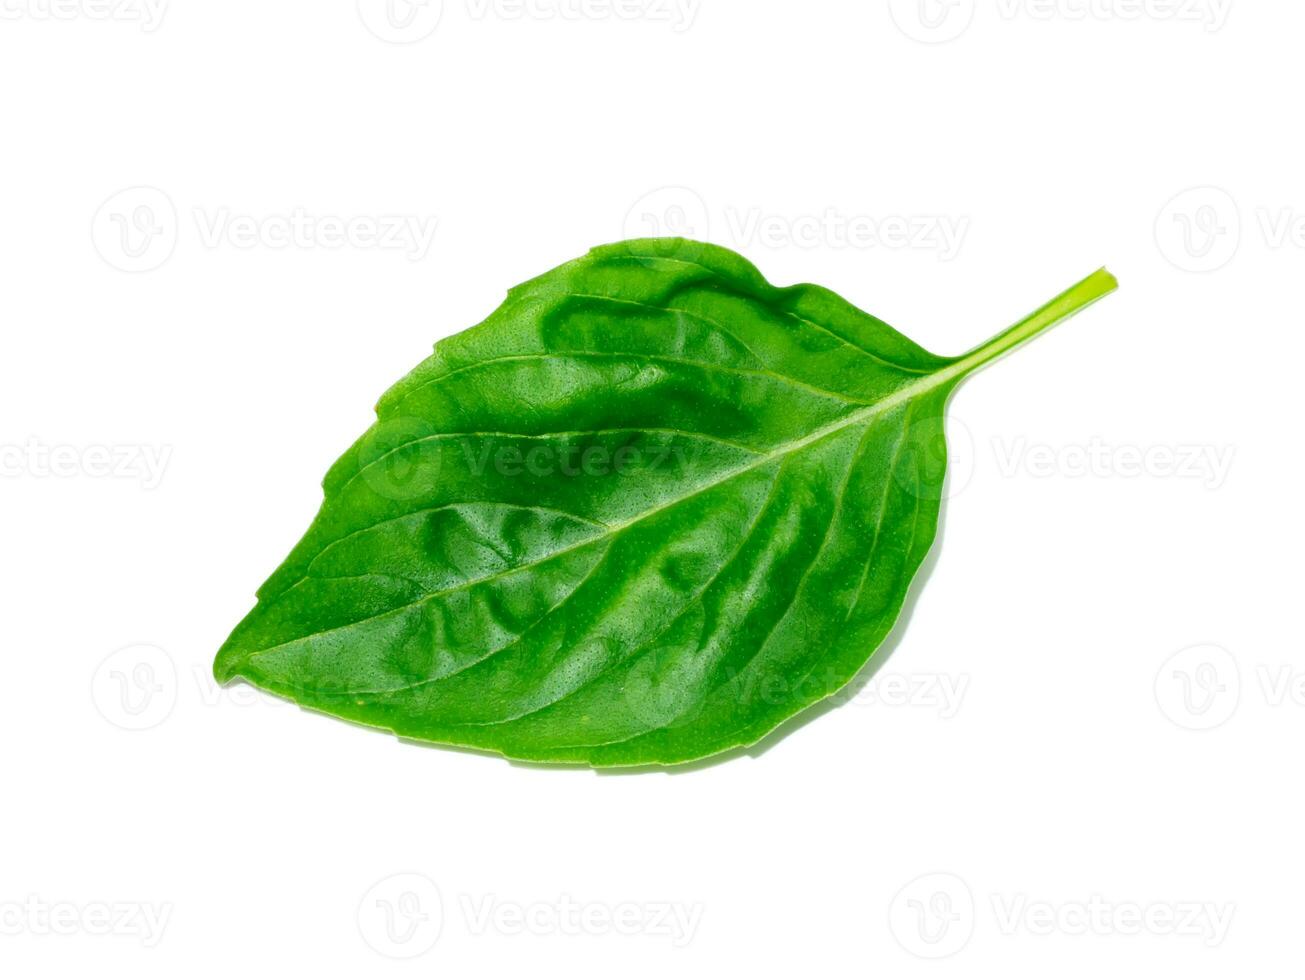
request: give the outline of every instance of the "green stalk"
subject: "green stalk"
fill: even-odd
[[[1112,274],[1102,268],[1068,289],[1034,312],[959,358],[948,371],[957,375],[965,375],[987,364],[1057,324],[1085,309],[1117,288],[1119,284]]]

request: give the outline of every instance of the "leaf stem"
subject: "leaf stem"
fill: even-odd
[[[959,358],[952,368],[955,374],[963,376],[992,361],[1044,331],[1085,309],[1117,288],[1119,284],[1112,274],[1102,268],[1068,289],[1034,312]]]

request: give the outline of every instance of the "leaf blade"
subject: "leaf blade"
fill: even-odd
[[[608,245],[510,291],[504,305],[482,324],[449,339],[380,399],[377,423],[327,473],[323,508],[302,541],[259,591],[259,603],[221,648],[213,669],[221,682],[237,676],[310,707],[409,737],[540,761],[616,765],[681,763],[751,743],[794,714],[836,692],[862,668],[891,627],[934,536],[946,465],[941,422],[947,396],[963,375],[1072,312],[1054,302],[961,359],[938,357],[819,286],[772,287],[742,258],[716,246],[685,243],[670,257],[663,242]]]

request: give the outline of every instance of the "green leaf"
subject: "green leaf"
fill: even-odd
[[[773,287],[745,259],[723,248],[674,238],[610,244],[514,289],[487,321],[438,343],[433,354],[381,398],[374,426],[328,471],[322,508],[304,537],[258,592],[258,603],[221,648],[213,670],[221,683],[239,677],[302,705],[413,739],[493,751],[515,759],[611,766],[680,763],[753,743],[792,715],[838,691],[863,667],[890,630],[935,533],[945,473],[944,407],[951,390],[967,374],[1116,288],[1103,269],[987,343],[960,357],[939,357],[820,286]]]

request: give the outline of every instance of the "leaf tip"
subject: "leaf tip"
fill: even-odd
[[[215,657],[212,670],[214,678],[220,685],[224,685],[238,675],[240,669],[239,656],[232,651],[224,648]]]

